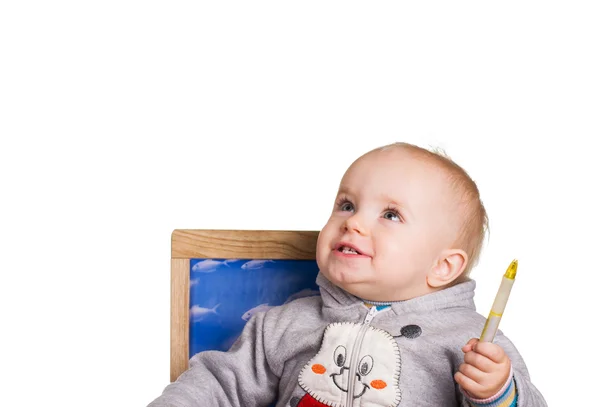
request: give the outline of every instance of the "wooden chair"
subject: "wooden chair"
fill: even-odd
[[[218,340],[216,332],[227,331],[229,338],[218,347],[213,343],[203,344],[203,348],[226,349],[240,332],[247,320],[254,312],[292,300],[297,297],[317,294],[314,282],[318,271],[315,259],[318,231],[221,230],[181,230],[173,230],[171,245],[171,348],[170,379],[174,382],[188,367],[188,361],[199,348],[194,346],[196,338]],[[239,300],[248,304],[253,301],[257,304],[241,315],[239,309],[231,306]],[[194,304],[202,294],[209,293],[208,304]],[[223,298],[223,304],[214,298]]]

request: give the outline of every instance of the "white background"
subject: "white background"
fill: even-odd
[[[529,366],[531,377],[551,406],[588,404],[597,387],[599,358],[592,333],[597,302],[599,205],[597,152],[600,108],[599,11],[594,2],[457,2],[415,4],[338,2],[169,2],[120,0],[97,2],[3,2],[0,8],[0,278],[0,381],[2,405],[143,406],[159,395],[169,380],[169,285],[170,233],[177,228],[318,230],[326,222],[340,177],[351,162],[365,151],[397,140],[442,148],[469,171],[478,183],[491,220],[491,235],[474,276],[478,283],[476,302],[481,313],[487,314],[505,268],[514,257],[520,259],[519,275],[500,328],[515,342]]]

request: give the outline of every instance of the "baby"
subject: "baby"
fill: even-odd
[[[246,325],[239,339],[228,352],[202,352],[191,358],[190,367],[149,406],[275,406],[279,407],[352,406],[370,407],[381,406],[546,406],[543,397],[531,382],[524,361],[512,343],[499,330],[493,343],[479,343],[478,339],[486,319],[476,312],[473,299],[475,284],[468,276],[481,250],[487,224],[487,216],[475,184],[463,169],[446,157],[409,144],[397,143],[370,151],[355,161],[342,178],[333,210],[317,241],[318,284],[322,295],[300,299],[255,315]]]

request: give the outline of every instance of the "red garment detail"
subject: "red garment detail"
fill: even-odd
[[[325,404],[324,404],[313,398],[310,394],[306,394],[300,401],[297,406],[298,407],[329,407]]]

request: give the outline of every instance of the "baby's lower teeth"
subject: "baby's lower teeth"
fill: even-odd
[[[356,254],[358,253],[354,250],[350,249],[345,249],[344,248],[343,253],[348,254]]]

